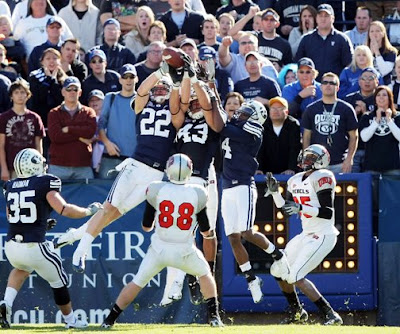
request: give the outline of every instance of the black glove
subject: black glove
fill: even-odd
[[[184,72],[182,67],[180,68],[174,68],[170,66],[169,67],[169,73],[173,82],[174,86],[180,86],[183,78],[183,74]]]
[[[196,70],[198,79],[199,79],[206,82],[208,81],[208,74],[209,76],[207,69],[203,65],[199,64],[198,68]]]
[[[196,71],[192,63],[192,59],[186,54],[182,56],[182,58],[185,64],[184,65],[184,70],[188,72],[188,74],[191,79],[195,77],[196,75]]]
[[[52,218],[48,218],[50,219],[47,219],[47,225],[46,230],[48,231],[52,229],[56,226],[57,222],[57,220]]]
[[[279,183],[270,171],[266,175],[266,185],[264,198],[271,194],[278,192],[279,188]]]
[[[290,201],[286,200],[284,205],[282,208],[283,212],[288,216],[295,215],[293,214],[298,214],[302,209],[302,205],[293,201]]]

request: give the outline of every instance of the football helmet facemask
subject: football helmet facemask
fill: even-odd
[[[203,112],[199,101],[197,97],[196,93],[193,88],[191,91],[191,95],[189,101],[189,108],[187,111],[188,116],[191,118],[196,120],[204,117],[204,113]]]
[[[324,146],[317,144],[313,144],[308,147],[299,153],[298,160],[298,166],[305,171],[313,169],[315,170],[320,169],[326,168],[330,163],[330,155],[328,151]]]
[[[267,112],[265,106],[261,103],[257,101],[253,100],[243,103],[240,108],[236,111],[235,112],[233,117],[238,120],[242,121],[246,121],[248,120],[253,121],[261,125],[263,125],[267,118]]]
[[[46,160],[39,151],[31,148],[26,148],[17,153],[13,163],[16,174],[18,178],[27,178],[33,176],[45,174],[47,167]]]
[[[193,167],[191,159],[187,155],[183,154],[173,154],[168,160],[166,166],[166,171],[165,171],[170,182],[177,184],[185,184],[190,178],[192,174]]]
[[[162,77],[158,82],[150,91],[150,100],[158,104],[159,104],[163,103],[170,98],[170,93],[173,85],[171,80],[167,77]]]

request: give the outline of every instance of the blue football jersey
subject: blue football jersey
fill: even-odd
[[[250,121],[238,121],[234,119],[227,123],[221,133],[222,140],[223,160],[223,165],[222,182],[223,188],[227,188],[239,185],[250,185],[254,180],[254,175],[258,167],[258,163],[256,157],[262,142],[263,134],[263,127],[258,123]]]
[[[44,242],[47,226],[47,220],[52,209],[45,196],[51,191],[61,192],[61,180],[57,177],[48,173],[47,175],[35,176],[28,178],[18,178],[8,181],[4,185],[4,193],[6,200],[8,211],[8,217],[9,227],[7,237],[7,241],[14,238],[18,234],[23,236],[23,242]]]
[[[169,109],[169,103],[157,104],[149,101],[143,110],[136,116],[136,121],[137,145],[133,157],[133,158],[159,170],[164,170],[166,162],[170,155],[176,134],[176,131],[171,121],[171,115]]]
[[[185,119],[184,123],[177,133],[176,142],[176,151],[187,155],[190,157],[193,163],[193,176],[198,176],[207,179],[208,175],[208,169],[219,145],[219,134],[211,129],[204,118],[197,120],[191,119],[188,115]]]

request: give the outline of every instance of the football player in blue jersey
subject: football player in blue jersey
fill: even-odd
[[[56,247],[70,244],[79,239],[81,240],[73,256],[73,268],[79,272],[84,272],[86,255],[95,237],[108,225],[141,203],[145,200],[147,186],[152,182],[162,180],[166,162],[170,154],[176,134],[176,131],[171,121],[171,114],[179,112],[179,92],[173,95],[170,93],[172,84],[170,79],[166,76],[169,71],[169,65],[164,61],[158,70],[145,79],[139,87],[136,94],[132,99],[131,107],[136,114],[137,144],[132,158],[128,158],[115,168],[119,172],[104,203],[104,208],[95,215],[86,223],[76,230],[70,230],[60,238],[55,240]]]
[[[260,102],[253,100],[243,104],[234,114],[221,133],[222,139],[222,148],[224,152],[223,162],[221,211],[224,223],[225,231],[232,248],[234,256],[241,270],[245,275],[254,302],[258,303],[262,300],[263,294],[261,290],[262,280],[254,274],[249,260],[249,256],[242,242],[243,239],[259,247],[272,256],[284,275],[289,273],[289,267],[286,257],[282,251],[275,248],[275,245],[268,240],[265,235],[253,230],[256,209],[257,191],[253,177],[258,167],[256,157],[262,141],[263,125],[267,117],[266,109]]]
[[[213,233],[208,237],[203,239],[203,251],[213,274],[217,250],[217,240],[215,231],[217,218],[218,200],[218,191],[216,181],[216,176],[213,159],[220,145],[220,138],[219,133],[223,128],[227,120],[227,116],[221,105],[215,85],[212,85],[212,89],[196,75],[196,71],[190,57],[184,57],[185,64],[183,77],[182,81],[173,74],[174,90],[181,89],[181,107],[178,113],[172,115],[172,121],[176,129],[178,129],[175,148],[177,152],[187,154],[193,162],[193,174],[188,183],[199,184],[206,188],[208,193],[207,210],[208,219]],[[160,306],[165,306],[182,297],[182,289],[185,273],[177,269],[168,267],[166,287]],[[188,274],[188,280],[190,291],[191,302],[196,305],[202,301],[198,281],[196,277]],[[211,57],[206,64],[207,77],[203,78],[212,83],[215,73],[214,61]]]
[[[71,218],[81,218],[92,215],[101,208],[101,203],[92,203],[86,208],[67,203],[60,194],[61,188],[61,180],[57,177],[46,173],[46,161],[39,151],[31,148],[27,148],[20,151],[14,159],[14,169],[18,177],[4,183],[4,193],[7,204],[6,208],[9,225],[5,246],[5,253],[9,261],[14,268],[9,275],[4,298],[0,303],[0,324],[2,328],[10,328],[12,309],[13,302],[27,277],[34,271],[49,283],[52,289],[55,302],[62,314],[67,328],[84,328],[88,326],[87,320],[79,320],[74,316],[68,289],[68,276],[62,265],[62,260],[54,250],[53,243],[45,239],[46,231],[55,226],[55,219],[48,219],[52,209],[61,215]]]

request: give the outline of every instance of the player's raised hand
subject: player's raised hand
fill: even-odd
[[[276,179],[271,172],[267,172],[266,175],[266,185],[264,197],[268,197],[271,194],[278,192],[279,188],[279,183]]]
[[[169,73],[169,70],[170,68],[168,64],[165,60],[163,60],[160,65],[160,67],[157,72],[158,72],[160,77],[159,76],[159,80],[162,76],[164,76]],[[157,76],[158,78],[158,75]]]
[[[95,214],[98,211],[102,209],[103,209],[103,205],[101,203],[97,202],[92,202],[94,203],[89,204],[86,209],[87,211],[87,216],[91,216]]]
[[[215,82],[215,63],[213,58],[211,57],[206,60],[206,62],[207,76],[208,82]]]
[[[284,206],[282,207],[282,211],[288,216],[292,215],[297,214],[302,210],[302,205],[293,201],[290,201],[286,200]]]

